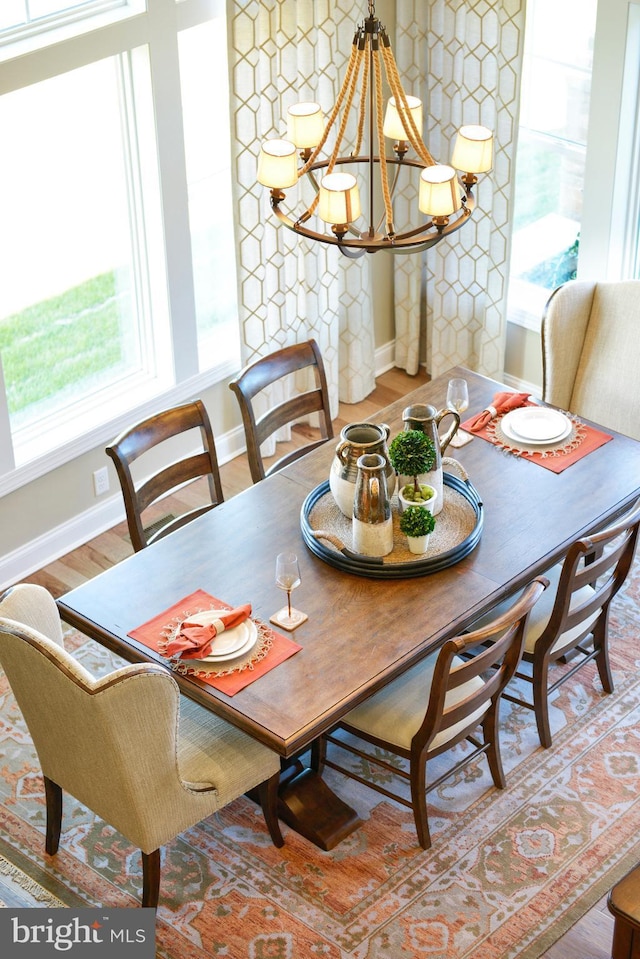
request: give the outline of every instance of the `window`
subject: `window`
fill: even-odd
[[[0,43],[9,43],[17,37],[35,36],[51,28],[59,28],[61,24],[78,23],[84,19],[118,8],[131,8],[136,4],[139,13],[143,0],[3,0],[0,4]]]
[[[551,291],[562,282],[576,275],[579,250],[597,0],[527,0],[527,19],[521,97],[514,208],[514,228],[510,271],[509,320],[538,330],[544,305]]]
[[[586,0],[527,0],[527,17],[514,209],[515,214],[509,285],[508,321],[538,331],[546,300],[554,288],[567,279],[623,279],[640,277],[640,87],[640,0],[607,0],[607,4]]]
[[[234,247],[230,233],[230,163],[224,4],[220,2],[153,0],[144,14],[74,36],[60,48],[32,50],[0,63],[0,128],[13,149],[0,151],[0,181],[3,191],[0,244],[3,279],[0,289],[0,494],[113,436],[115,430],[160,402],[176,402],[235,370],[239,361]],[[134,7],[121,1],[30,0],[29,4],[11,2],[2,6],[2,27],[7,19],[47,17],[52,42],[51,15],[81,8]]]

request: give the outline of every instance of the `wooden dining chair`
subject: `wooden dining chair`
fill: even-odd
[[[326,377],[322,356],[316,341],[312,340],[286,347],[261,358],[246,366],[229,385],[237,397],[242,416],[252,481],[256,483],[294,461],[329,438],[334,436]],[[319,413],[321,439],[309,442],[280,458],[266,469],[261,451],[261,445],[277,430],[313,413]],[[258,413],[256,397],[269,387],[288,376],[305,370],[313,372],[315,387],[285,398],[282,402],[269,403],[265,413]]]
[[[142,906],[157,906],[160,881],[160,847],[243,794],[256,788],[272,841],[279,847],[284,845],[276,810],[281,760],[276,753],[206,709],[180,695],[177,684],[166,667],[149,664],[127,665],[97,679],[64,649],[60,621],[53,597],[42,587],[32,584],[19,584],[0,597],[0,661],[34,743],[44,778],[46,805],[45,851],[51,856],[57,852],[61,835],[63,790],[67,791],[141,850],[143,871]]]
[[[522,652],[527,617],[548,584],[546,578],[538,577],[529,584],[522,595],[510,608],[476,631],[450,639],[445,645],[349,712],[334,729],[313,744],[311,766],[319,773],[326,765],[413,809],[419,844],[427,850],[431,845],[425,796],[455,771],[463,768],[479,755],[486,753],[495,787],[504,788],[506,784],[499,747],[499,705],[501,694],[517,668]],[[399,777],[410,783],[410,800],[337,761],[335,754],[339,748],[363,760],[362,771],[379,767],[386,777]],[[467,739],[473,747],[432,783],[427,784],[427,761]],[[381,749],[409,761],[408,771],[384,758]],[[339,730],[348,733],[357,742],[335,735]],[[477,654],[465,659],[465,651],[479,647]],[[482,730],[482,739],[474,735],[479,726]],[[329,755],[328,743],[334,747]]]
[[[131,542],[136,552],[158,539],[167,535],[224,500],[214,439],[208,415],[202,401],[197,400],[156,413],[125,430],[105,450],[113,461],[121,484]],[[144,526],[144,513],[162,498],[184,484],[199,478],[206,478],[209,500],[203,504],[181,512],[176,518],[173,514]],[[144,466],[143,455],[157,448],[171,458],[168,464],[142,476]],[[199,432],[198,451],[177,455],[174,449],[169,454],[169,442],[183,436],[183,443],[190,443],[189,432],[195,435]],[[132,464],[140,459],[139,463],[132,470]]]
[[[532,700],[525,698],[510,687],[503,695],[505,699],[534,710],[540,742],[545,749],[552,745],[549,715],[549,696],[588,662],[595,660],[602,685],[606,693],[613,692],[614,686],[609,657],[608,638],[609,615],[612,601],[626,580],[634,557],[640,524],[640,500],[633,509],[616,523],[601,531],[575,541],[568,550],[564,561],[545,573],[552,585],[532,612],[526,627],[523,663],[530,663],[530,670],[519,669],[514,677],[532,685]],[[561,670],[553,682],[549,681],[550,668],[563,661],[571,667]]]

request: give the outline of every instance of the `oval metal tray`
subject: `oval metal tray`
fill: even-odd
[[[312,553],[332,566],[357,575],[373,578],[407,578],[424,576],[460,562],[474,549],[480,540],[483,524],[483,504],[475,488],[469,481],[445,472],[443,476],[445,504],[437,519],[436,529],[431,536],[427,553],[414,556],[405,548],[406,538],[399,532],[395,496],[391,502],[394,522],[394,550],[382,559],[363,556],[353,552],[350,524],[334,502],[328,479],[310,492],[302,505],[300,518],[302,535],[305,543]],[[458,534],[455,529],[446,533],[447,520],[456,519],[459,510],[467,513],[466,521],[468,529]]]

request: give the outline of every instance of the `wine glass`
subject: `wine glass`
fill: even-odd
[[[460,414],[467,410],[469,405],[469,400],[468,385],[466,380],[462,378],[451,378],[448,383],[446,402],[447,408]],[[453,447],[458,447],[464,444],[464,436],[459,436],[457,432],[449,443]]]
[[[278,588],[287,592],[287,607],[279,610],[270,620],[288,630],[293,630],[308,618],[305,614],[291,606],[291,591],[301,585],[301,578],[298,559],[294,552],[279,553],[276,559],[276,570],[275,583]]]

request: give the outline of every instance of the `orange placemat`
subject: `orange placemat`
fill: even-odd
[[[232,696],[302,649],[300,645],[272,629],[267,624],[252,618],[260,634],[255,647],[244,657],[217,668],[213,665],[191,660],[170,659],[165,653],[167,640],[172,630],[181,622],[198,611],[214,608],[233,608],[229,605],[202,590],[197,590],[127,634],[149,648],[166,658],[169,666],[175,671],[185,675],[193,675],[227,695]]]
[[[576,417],[566,413],[573,425],[572,435],[557,448],[547,447],[541,450],[528,448],[515,444],[500,431],[500,422],[503,416],[494,417],[485,428],[470,434],[486,440],[496,446],[513,455],[520,456],[556,473],[560,473],[596,449],[604,445],[613,439],[611,435],[583,423]],[[460,425],[461,429],[467,429],[474,418],[472,417]],[[537,404],[525,403],[524,407]]]

